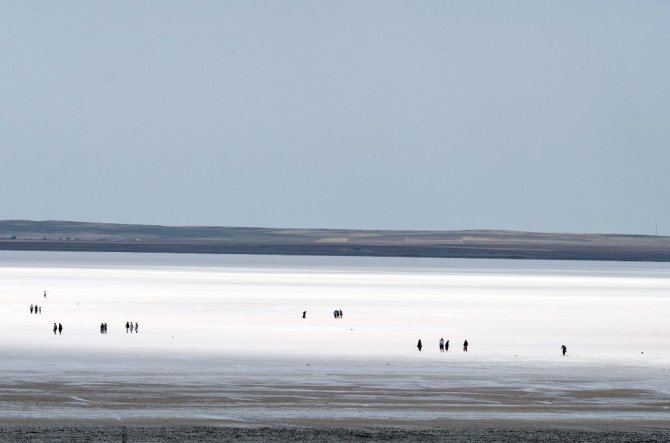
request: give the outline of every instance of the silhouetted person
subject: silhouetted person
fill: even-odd
[[[445,352],[448,352],[449,346],[449,341],[448,339],[445,343]]]
[[[58,323],[58,330],[60,336],[62,333],[63,328],[61,323]]]
[[[417,347],[420,352],[422,349],[422,343],[420,339],[418,341]]]
[[[53,327],[53,331],[54,335],[55,335],[58,329],[58,327],[56,323],[54,323]]]
[[[39,314],[41,314],[41,305],[39,308]]]
[[[306,311],[303,311],[302,316],[303,319],[307,318],[306,317]]]
[[[138,328],[139,330],[138,325],[138,324],[136,321],[135,326],[135,333],[138,333]]]
[[[134,327],[133,322],[130,322],[130,333],[133,333]]]
[[[561,346],[562,351],[562,355],[565,356],[567,352],[567,347],[564,345]]]
[[[439,341],[439,348],[440,352],[444,352],[444,340],[442,337]]]
[[[464,352],[468,352],[468,342],[469,341],[465,340],[463,346],[463,350]]]
[[[130,325],[129,322],[126,322],[126,325],[125,325],[127,333],[128,333]]]
[[[44,298],[48,297],[47,296],[47,292],[45,289],[43,296],[44,294]]]
[[[30,313],[33,314],[33,306],[31,303],[30,308]]]
[[[343,312],[341,308],[339,311],[339,318],[343,318]]]

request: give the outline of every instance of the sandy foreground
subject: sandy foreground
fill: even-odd
[[[120,254],[0,253],[0,317],[5,333],[0,336],[0,439],[7,441],[121,441],[125,432],[127,441],[351,441],[378,440],[419,441],[668,441],[670,437],[670,328],[670,268],[667,264],[522,263],[434,260],[334,259],[138,256]],[[452,342],[448,353],[439,353],[436,342],[442,336]],[[137,321],[141,332],[130,334],[124,327],[127,320]],[[53,322],[63,323],[63,335],[52,334]],[[30,303],[42,306],[42,314],[29,314]],[[331,312],[341,307],[345,318],[336,321]],[[108,322],[109,334],[99,334],[99,323]],[[461,352],[464,338],[471,342],[470,353]],[[560,344],[568,345],[568,356],[560,356]],[[414,347],[420,337],[425,344],[422,353]]]
[[[664,430],[618,430],[604,429],[594,430],[572,429],[547,429],[518,427],[505,428],[456,427],[447,429],[415,428],[411,429],[390,427],[378,428],[320,428],[298,427],[254,427],[168,426],[76,426],[68,425],[44,427],[27,425],[23,426],[0,426],[0,440],[16,442],[61,442],[84,441],[109,442],[163,442],[167,441],[232,442],[334,442],[383,441],[406,442],[581,442],[668,442],[668,433]]]

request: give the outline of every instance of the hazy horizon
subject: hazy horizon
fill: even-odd
[[[61,220],[177,226],[245,226],[288,228],[435,230],[493,229],[540,232],[652,234],[670,234],[670,186],[666,170],[670,162],[670,57],[670,1],[502,2],[404,1],[269,1],[137,2],[124,1],[0,2],[0,187],[4,190],[0,219]]]
[[[321,227],[279,226],[268,226],[214,225],[198,225],[147,223],[136,223],[114,222],[83,220],[51,220],[5,219],[0,222],[25,222],[46,223],[50,222],[65,223],[102,224],[140,226],[152,226],[168,228],[200,228],[263,229],[286,230],[322,230],[326,231],[330,230],[337,231],[341,230],[360,231],[396,231],[419,232],[477,232],[481,231],[518,233],[525,234],[590,235],[608,235],[665,237],[668,236],[661,233],[639,234],[629,234],[614,232],[588,232],[566,231],[528,231],[512,229],[480,228],[446,229],[386,229],[364,228],[343,228]]]

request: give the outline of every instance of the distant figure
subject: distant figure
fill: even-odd
[[[422,349],[422,343],[420,339],[418,341],[417,347],[420,352]]]
[[[33,314],[33,306],[31,303],[30,308],[30,313]]]
[[[104,332],[104,323],[101,323],[100,328],[100,333],[103,334]]]
[[[130,333],[133,333],[134,327],[133,322],[130,322]]]
[[[135,326],[135,333],[138,333],[138,328],[139,330],[138,325],[138,324],[136,321]]]
[[[62,333],[63,328],[61,323],[58,323],[58,330],[60,336]]]
[[[108,328],[108,326],[106,322],[104,324],[104,333],[107,334]]]
[[[128,333],[130,325],[129,326],[129,322],[126,322],[126,325],[125,325],[127,333]]]
[[[45,289],[43,296],[44,294],[44,298],[48,297],[47,296],[47,292]]]
[[[41,314],[41,305],[39,308],[39,314]]]
[[[445,352],[448,352],[449,346],[449,341],[448,339],[445,343]]]
[[[343,318],[343,313],[342,309],[339,309],[339,317],[340,319]]]
[[[55,336],[58,329],[58,327],[56,323],[54,323],[53,328],[53,332]]]
[[[303,319],[307,318],[306,317],[306,311],[303,311],[302,316]]]
[[[564,345],[561,346],[562,351],[562,355],[565,356],[567,352],[567,347]]]
[[[440,352],[444,352],[444,340],[442,337],[439,341],[439,348]]]
[[[463,350],[464,352],[468,352],[468,342],[469,341],[465,340],[463,346]]]
[[[337,318],[335,319],[339,318],[340,312],[339,314],[339,310],[335,310],[334,313],[334,318]]]

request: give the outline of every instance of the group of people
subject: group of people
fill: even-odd
[[[439,342],[439,348],[440,352],[448,352],[449,348],[449,340],[446,341],[446,343],[442,337]]]
[[[449,348],[449,340],[445,341],[442,337],[439,341],[439,348],[440,352],[448,352]],[[468,340],[465,340],[463,344],[463,351],[468,353],[468,347],[469,345]],[[567,353],[567,348],[565,345],[561,345],[562,354],[564,357]],[[418,350],[421,351],[423,346],[421,339],[419,339],[417,345]]]
[[[339,309],[334,311],[334,318],[343,318],[343,313],[342,309]],[[302,314],[302,318],[305,319],[306,319],[307,311],[303,311]]]
[[[128,322],[126,324],[126,330],[132,333],[133,332],[138,333],[138,323]],[[53,330],[54,334],[59,333],[57,334],[62,334],[63,327],[61,323],[54,323]],[[100,334],[108,334],[108,326],[106,322],[100,324]]]
[[[126,331],[131,333],[133,332],[138,333],[139,326],[137,322],[131,322],[127,321],[125,327],[126,327]],[[63,327],[61,323],[53,323],[53,331],[54,335],[62,335]],[[31,314],[41,314],[41,306],[31,304],[29,309]],[[100,334],[108,334],[108,324],[105,322],[100,324]],[[43,294],[46,299],[47,295],[46,289]]]
[[[445,341],[442,337],[439,341],[439,348],[440,352],[448,352],[449,348],[449,340]],[[468,352],[468,347],[469,343],[466,339],[463,344],[463,350],[464,352]],[[417,345],[418,350],[422,352],[423,345],[421,339],[419,339]]]

